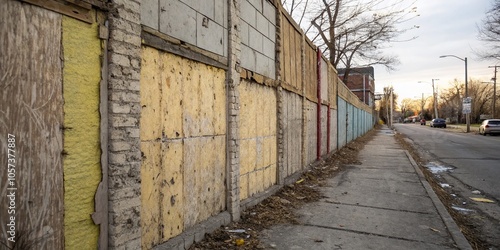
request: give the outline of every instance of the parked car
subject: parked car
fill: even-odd
[[[425,119],[421,119],[420,121],[420,125],[426,125],[426,120]]]
[[[446,128],[446,121],[444,119],[438,118],[434,118],[436,119],[432,119],[430,123],[430,127],[439,127]]]
[[[483,121],[479,128],[479,134],[481,134],[485,136],[488,134],[500,134],[500,119],[488,119]]]

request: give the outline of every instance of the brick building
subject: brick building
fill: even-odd
[[[348,78],[346,82],[344,82],[351,91],[362,101],[369,106],[373,107],[374,103],[374,93],[375,89],[374,78],[374,67],[362,67],[360,68],[353,68],[349,69]],[[344,75],[347,69],[338,69],[339,79],[344,79]]]

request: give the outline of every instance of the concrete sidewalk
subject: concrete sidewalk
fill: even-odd
[[[362,165],[353,165],[329,180],[327,186],[320,188],[325,198],[317,202],[307,204],[298,211],[300,224],[296,225],[278,225],[264,231],[261,240],[266,249],[471,249],[469,244],[427,182],[411,157],[396,141],[392,130],[384,127],[364,148],[359,154]]]

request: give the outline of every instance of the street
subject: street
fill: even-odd
[[[452,129],[432,128],[428,126],[422,126],[418,124],[394,124],[396,131],[404,135],[411,140],[414,147],[418,150],[420,155],[429,163],[452,169],[447,171],[436,174],[445,189],[450,195],[462,197],[459,207],[470,210],[479,215],[470,217],[482,232],[484,239],[494,246],[499,247],[499,237],[495,236],[500,228],[500,208],[499,204],[500,198],[500,136],[485,136],[479,135],[475,132],[466,133],[454,131]],[[470,197],[483,197],[494,202],[488,203],[473,201]],[[475,195],[479,190],[481,195]]]

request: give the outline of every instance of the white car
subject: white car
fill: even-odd
[[[483,121],[479,128],[479,134],[485,135],[490,134],[500,134],[500,119],[488,119]]]

